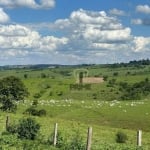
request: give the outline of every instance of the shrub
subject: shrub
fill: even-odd
[[[126,143],[127,139],[128,139],[126,134],[120,131],[118,131],[116,135],[116,142],[119,143]]]
[[[32,106],[28,108],[27,108],[24,113],[25,114],[34,115],[32,116],[37,116],[38,115],[38,111],[33,107]]]
[[[17,131],[18,137],[18,138],[23,139],[25,139],[34,140],[36,137],[40,128],[40,125],[37,123],[36,122],[34,119],[30,118],[25,118],[27,119],[21,119],[18,125]]]
[[[38,111],[38,116],[46,116],[46,110],[44,109],[42,109]]]
[[[93,99],[97,99],[97,95],[98,97],[97,93],[93,93],[92,96]]]
[[[71,141],[69,145],[69,146],[68,150],[85,150],[85,144],[83,142],[83,138],[81,137],[79,132],[77,130]]]
[[[61,132],[59,131],[58,130],[57,136],[57,140],[56,147],[58,148],[62,148],[63,150],[64,146],[65,148],[67,144],[66,143],[66,139],[63,137]],[[54,132],[53,132],[48,139],[48,143],[51,145],[53,145]]]
[[[107,81],[108,77],[107,75],[104,75],[103,78],[104,81]]]
[[[4,134],[0,136],[0,146],[6,146],[4,145],[11,146],[12,147],[17,145],[17,143],[18,145],[20,141],[18,140],[16,135],[14,134]],[[2,150],[5,150],[5,148],[3,149],[2,147]]]
[[[65,147],[66,142],[64,138],[62,137],[61,132],[58,132],[57,137],[57,146],[58,148]]]
[[[28,74],[24,74],[24,78],[27,79],[28,78]]]
[[[46,115],[46,111],[47,110],[43,109],[38,110],[32,106],[28,108],[27,108],[24,113],[25,114],[33,115],[34,116],[45,116]]]
[[[15,124],[12,124],[7,127],[7,132],[11,133],[12,134],[18,133],[17,132],[17,127],[19,127]]]
[[[51,90],[49,93],[49,96],[53,96],[53,92]]]
[[[46,74],[45,73],[41,73],[41,78],[46,78]]]
[[[113,75],[114,76],[118,76],[119,73],[118,72],[114,72]]]

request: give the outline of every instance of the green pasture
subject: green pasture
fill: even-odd
[[[53,130],[54,123],[58,122],[59,129],[68,140],[76,131],[79,131],[83,137],[85,143],[86,143],[87,129],[91,125],[93,128],[93,133],[92,150],[105,150],[106,147],[115,147],[112,149],[132,149],[134,150],[136,146],[136,134],[137,130],[143,130],[143,139],[142,141],[144,150],[150,150],[150,144],[150,94],[145,96],[140,100],[128,100],[120,101],[121,92],[119,90],[119,82],[126,82],[130,85],[144,80],[150,77],[150,66],[135,67],[131,66],[115,68],[107,67],[100,65],[95,65],[93,66],[88,66],[80,67],[88,70],[88,76],[93,77],[100,77],[107,76],[107,80],[102,83],[95,84],[91,84],[91,90],[82,89],[84,90],[70,90],[70,84],[76,84],[76,79],[74,75],[74,71],[79,68],[73,67],[64,67],[41,69],[27,69],[29,68],[1,70],[0,73],[0,78],[13,75],[22,79],[30,94],[28,98],[23,102],[19,102],[17,105],[17,109],[16,113],[10,113],[0,112],[0,132],[2,133],[5,129],[5,120],[7,115],[10,116],[10,123],[16,123],[21,118],[30,116],[26,114],[23,114],[26,109],[32,106],[33,100],[37,100],[38,103],[36,107],[38,109],[45,109],[47,113],[46,116],[39,117],[35,116],[31,116],[39,122],[41,126],[40,132],[45,140],[49,137]],[[120,130],[124,132],[128,135],[128,142],[120,145],[115,142],[115,134]],[[113,79],[114,84],[110,84]]]
[[[122,102],[116,101],[109,102],[101,101],[80,101],[65,99],[67,100],[51,100],[47,101],[39,100],[37,107],[37,109],[44,109],[47,111],[47,115],[42,117],[31,116],[37,120],[41,124],[41,128],[40,132],[44,139],[46,140],[50,135],[53,131],[54,125],[57,121],[59,131],[61,131],[63,136],[69,140],[74,133],[78,131],[82,136],[86,144],[87,130],[89,126],[93,127],[93,140],[92,144],[93,150],[97,150],[102,149],[104,145],[107,146],[108,144],[113,145],[120,147],[131,147],[135,148],[136,144],[136,136],[137,130],[143,130],[143,138],[142,142],[144,147],[148,150],[150,147],[149,136],[150,138],[150,119],[149,121],[150,113],[150,104],[149,100],[137,101],[131,101],[133,102],[126,101]],[[20,118],[24,118],[29,117],[29,115],[23,115],[23,113],[27,108],[31,106],[31,102],[26,100],[24,103],[19,103],[17,112],[15,114],[9,113],[5,113],[1,112],[0,119],[1,124],[0,128],[1,132],[5,130],[5,121],[7,114],[10,118],[10,123],[17,123]],[[115,135],[118,131],[122,131],[128,135],[128,139],[126,144],[117,144],[115,141]]]

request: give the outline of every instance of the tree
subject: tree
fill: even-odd
[[[25,118],[27,119],[21,119],[18,126],[17,130],[18,138],[23,139],[25,139],[34,140],[36,137],[40,128],[40,126],[34,119],[30,118]]]
[[[79,83],[82,84],[83,82],[83,72],[80,72],[79,75]]]
[[[25,100],[23,99],[29,95],[29,93],[27,89],[23,83],[19,78],[12,76],[8,76],[10,77],[6,77],[0,80],[0,101],[2,105],[1,104],[1,109],[4,111],[12,111],[16,110],[17,106],[15,103],[16,101]]]
[[[126,143],[126,142],[128,139],[127,135],[123,132],[122,131],[118,131],[116,134],[116,142],[119,143]]]
[[[24,78],[27,79],[28,78],[28,74],[24,74]]]
[[[46,74],[45,73],[41,73],[41,78],[46,78]]]

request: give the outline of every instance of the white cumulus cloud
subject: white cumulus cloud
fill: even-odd
[[[55,0],[41,0],[37,2],[38,1],[32,0],[0,0],[0,5],[8,8],[23,7],[31,8],[36,9],[40,9],[53,8],[55,5]]]
[[[150,6],[148,5],[139,5],[136,7],[136,11],[142,13],[146,14],[150,14]]]
[[[115,8],[113,9],[112,9],[108,12],[112,15],[121,16],[125,16],[126,14],[123,10],[119,10]]]
[[[132,24],[139,25],[143,24],[143,23],[142,19],[132,19],[131,22]]]
[[[148,38],[144,37],[140,36],[142,37],[134,37],[134,41],[133,41],[135,45],[133,51],[137,52],[148,51],[150,52],[150,37],[146,37]]]
[[[10,19],[8,15],[4,12],[3,8],[0,8],[0,23],[7,23]]]
[[[0,57],[5,56],[5,58],[15,58],[20,57],[25,58],[27,62],[32,61],[39,63],[61,63],[65,64],[84,63],[111,63],[115,61],[127,61],[132,59],[130,58],[136,58],[149,56],[150,48],[150,38],[146,37],[135,37],[132,33],[131,28],[123,26],[123,25],[117,17],[108,14],[104,11],[89,11],[81,9],[72,12],[68,18],[63,19],[59,19],[52,23],[33,24],[21,25],[0,25],[0,53],[2,54]],[[49,35],[44,35],[40,34],[40,28],[44,29],[43,26],[49,30]]]
[[[51,31],[50,33],[54,31],[59,33],[64,36],[67,40],[64,40],[66,44],[62,44],[56,48],[57,53],[60,57],[65,55],[69,61],[69,56],[72,56],[72,62],[75,62],[75,58],[77,62],[86,63],[84,62],[93,63],[98,63],[103,62],[108,63],[105,61],[109,60],[110,62],[119,61],[126,61],[131,59],[132,57],[137,58],[141,55],[141,57],[148,53],[150,49],[149,40],[147,37],[135,37],[132,34],[131,28],[123,26],[117,17],[108,14],[104,11],[98,11],[100,12],[93,11],[89,11],[80,9],[71,13],[69,18],[61,19],[56,20],[54,23],[43,24],[39,24],[39,28],[37,25],[31,25],[32,29],[35,27],[39,30],[39,29],[44,27]],[[142,20],[133,20],[133,23],[140,24]],[[55,49],[55,44],[51,46]],[[62,38],[61,41],[62,43]]]
[[[31,53],[50,53],[57,50],[59,46],[65,45],[67,42],[67,38],[57,38],[53,36],[46,36],[44,37],[40,35],[37,31],[33,31],[28,28],[21,25],[1,25],[0,28],[0,52],[4,55],[8,54],[8,56],[27,55]]]
[[[63,32],[67,31],[66,32],[66,36],[70,39],[68,43],[68,50],[76,53],[81,52],[76,49],[80,50],[81,49],[87,52],[87,53],[92,50],[97,50],[102,51],[107,49],[108,50],[114,50],[120,48],[120,50],[122,45],[124,49],[124,44],[128,42],[132,39],[131,33],[131,29],[123,27],[121,23],[115,18],[117,17],[108,16],[105,11],[96,12],[92,11],[88,11],[81,9],[80,10],[72,12],[70,16],[70,18],[57,20],[54,25],[54,27]],[[116,44],[117,43],[119,48],[115,48],[114,43]]]

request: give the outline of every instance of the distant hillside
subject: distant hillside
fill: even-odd
[[[133,66],[137,67],[135,66],[146,65],[150,65],[150,59],[143,59],[141,60],[136,60],[130,61],[127,63],[122,63],[124,62],[119,63],[109,64],[83,64],[73,65],[69,65],[53,64],[33,64],[29,65],[31,64],[27,65],[12,65],[0,66],[0,69],[5,69],[3,70],[12,69],[19,69],[23,68],[26,69],[24,68],[33,69],[38,69],[53,68],[66,67],[70,67],[70,66],[75,68],[78,67],[92,66],[99,65],[106,67],[110,67],[114,68],[119,67],[124,67]]]

